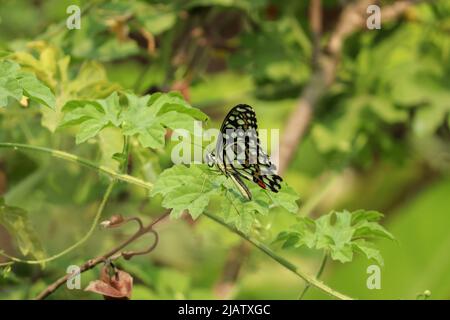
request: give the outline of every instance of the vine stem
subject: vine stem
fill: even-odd
[[[319,279],[321,276],[324,270],[325,266],[327,262],[328,257],[328,253],[326,252],[325,251],[318,271],[316,275],[316,279]],[[301,301],[309,289],[310,288],[310,284],[308,282],[300,295],[298,299]]]
[[[246,235],[232,226],[227,224],[224,220],[206,211],[204,215],[216,222],[229,229],[229,230],[243,238],[263,252],[272,259],[298,276],[309,284],[333,297],[344,300],[351,300],[351,298],[334,290],[315,278],[303,272],[290,262],[277,254],[267,246],[261,242]],[[140,186],[149,190],[153,189],[153,184],[144,181],[134,177],[118,173],[113,170],[98,165],[90,161],[68,153],[61,151],[48,148],[32,146],[31,145],[11,143],[0,143],[0,148],[11,148],[17,150],[21,149],[25,150],[36,151],[49,154],[52,156],[71,162],[75,162],[95,170],[106,174],[118,180],[124,181],[134,185]]]
[[[153,188],[153,184],[139,179],[129,175],[120,173],[113,170],[109,168],[104,166],[100,166],[95,163],[72,154],[63,151],[42,147],[24,144],[10,143],[0,142],[0,148],[11,148],[15,150],[26,150],[39,152],[48,154],[56,158],[62,159],[73,163],[77,163],[81,165],[92,169],[98,172],[103,173],[115,179],[139,186],[150,190]]]
[[[271,249],[267,246],[259,241],[253,238],[246,235],[232,226],[228,224],[223,220],[215,215],[208,212],[202,213],[214,221],[222,225],[227,228],[234,233],[246,240],[274,260],[287,269],[291,271],[302,279],[307,282],[308,285],[313,286],[317,288],[331,296],[343,300],[351,300],[353,299],[334,290],[326,285],[322,282],[315,278],[305,273],[300,270],[293,264],[287,260],[277,254]]]
[[[129,218],[128,221],[135,220],[139,222],[139,228],[135,233],[126,240],[108,252],[93,259],[91,259],[84,263],[77,274],[80,274],[92,269],[99,264],[108,260],[114,260],[123,257],[127,260],[137,255],[147,254],[155,249],[158,243],[158,233],[153,228],[156,224],[165,219],[169,215],[166,213],[153,221],[148,226],[144,226],[139,218]],[[154,236],[154,242],[147,250],[141,251],[119,252],[133,242],[147,233],[152,233]],[[45,288],[40,294],[36,296],[35,300],[43,300],[53,293],[75,275],[73,274],[66,274]]]
[[[86,234],[78,241],[69,247],[54,255],[44,259],[32,260],[28,260],[17,258],[0,251],[0,255],[4,256],[8,258],[14,262],[18,262],[28,264],[42,264],[59,258],[65,255],[83,244],[91,237],[97,226],[108,201],[111,195],[113,189],[117,182],[117,178],[113,178],[110,182],[104,194],[101,202],[90,228]],[[129,140],[127,136],[124,139],[123,151],[126,160],[122,164],[120,168],[121,172],[126,172],[127,168],[128,161],[129,147]],[[52,154],[57,154],[62,155],[66,158],[72,158],[74,155],[55,150],[54,149]],[[83,163],[96,166],[95,164],[83,159],[74,156],[78,158],[77,162]],[[42,151],[50,151],[51,149],[40,147],[35,147]],[[22,147],[33,147],[30,145],[22,145]]]
[[[56,259],[70,252],[80,246],[89,239],[92,234],[97,226],[103,211],[114,187],[116,182],[116,179],[110,182],[104,195],[101,203],[98,209],[93,222],[92,223],[90,228],[87,233],[83,237],[83,238],[78,241],[74,244],[62,251],[57,254],[50,257],[44,259],[34,260],[25,260],[14,257],[7,254],[3,252],[0,252],[0,255],[4,256],[15,262],[23,263],[28,264],[42,264]]]

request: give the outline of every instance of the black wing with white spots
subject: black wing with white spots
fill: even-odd
[[[281,187],[280,183],[283,179],[276,174],[276,168],[271,162],[268,156],[261,148],[258,133],[256,114],[251,106],[243,104],[239,104],[230,111],[225,118],[221,127],[221,135],[219,136],[216,148],[216,154],[227,171],[231,170],[238,175],[254,182],[264,189],[268,188],[274,192],[278,192]]]

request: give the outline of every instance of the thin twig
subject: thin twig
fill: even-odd
[[[20,263],[29,264],[40,264],[52,261],[61,257],[67,254],[80,246],[86,242],[90,238],[98,224],[100,218],[106,206],[107,201],[108,201],[116,182],[116,180],[112,180],[108,186],[107,190],[106,190],[91,226],[87,233],[83,237],[83,238],[78,241],[74,244],[60,252],[56,254],[46,258],[37,260],[27,260],[18,258],[5,253],[0,251],[0,255],[9,258],[11,261]]]
[[[125,259],[129,259],[133,256],[137,255],[144,254],[144,252],[136,252],[132,251],[126,252],[119,252],[124,248],[147,233],[151,233],[154,234],[155,238],[153,245],[149,249],[145,250],[145,253],[149,253],[157,246],[158,242],[158,237],[157,232],[152,228],[157,224],[169,215],[167,212],[152,222],[148,226],[141,228],[141,227],[129,238],[116,247],[112,249],[108,252],[93,259],[91,259],[84,263],[80,268],[79,274],[87,271],[93,268],[99,264],[108,260],[115,260],[123,256]],[[45,288],[35,299],[40,300],[44,299],[53,293],[73,276],[73,274],[67,274],[54,282]]]
[[[154,237],[154,241],[153,243],[148,249],[139,251],[130,251],[122,252],[122,256],[123,256],[125,260],[128,260],[135,256],[148,254],[149,253],[155,249],[159,242],[159,237],[158,233],[154,230],[151,229],[147,231],[155,236]]]

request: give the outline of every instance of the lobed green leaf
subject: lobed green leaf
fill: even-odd
[[[126,94],[127,106],[120,103],[118,94],[115,92],[105,99],[89,100],[74,100],[67,102],[63,108],[64,118],[60,127],[78,125],[80,129],[76,138],[76,143],[82,143],[96,136],[106,127],[113,127],[120,128],[124,136],[135,136],[143,147],[156,149],[164,147],[165,141],[166,128],[177,129],[185,129],[194,134],[194,126],[196,120],[206,121],[207,117],[203,112],[190,106],[179,94],[173,92],[165,94],[159,93],[139,97],[133,94]]]
[[[8,98],[12,98],[18,101],[22,100],[22,96],[26,96],[31,100],[48,107],[54,110],[56,101],[55,97],[51,90],[39,80],[38,80],[34,74],[22,71],[19,64],[10,60],[2,60],[0,63],[0,107],[8,105]]]
[[[252,194],[252,200],[248,201],[240,194],[232,182],[223,175],[215,172],[205,164],[197,164],[188,166],[176,165],[162,172],[154,186],[151,195],[161,194],[163,198],[162,204],[165,208],[172,209],[172,216],[177,218],[186,210],[194,219],[200,216],[209,206],[213,197],[220,199],[220,208],[214,207],[227,223],[233,225],[241,231],[245,233],[249,232],[258,216],[268,214],[272,207],[283,207],[290,211],[297,211],[296,201],[298,197],[291,188],[284,184],[279,193],[276,194],[265,190],[253,183],[247,184]]]
[[[322,216],[315,220],[308,218],[299,218],[299,222],[288,231],[283,232],[278,235],[275,241],[283,243],[281,247],[285,248],[305,246],[312,249],[324,250],[329,253],[332,259],[343,263],[352,261],[354,252],[359,252],[365,254],[368,259],[373,259],[383,266],[383,260],[381,255],[374,244],[370,241],[376,238],[381,238],[394,239],[393,235],[390,233],[378,223],[383,215],[376,211],[371,211],[359,210],[352,212],[346,210],[339,212],[332,212]]]

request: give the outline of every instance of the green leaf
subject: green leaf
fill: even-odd
[[[17,63],[10,60],[4,60],[0,62],[0,74],[1,78],[14,77],[16,76],[20,69],[20,67]]]
[[[284,182],[282,182],[280,191],[277,193],[268,193],[275,206],[279,206],[284,208],[288,211],[292,213],[294,213],[298,212],[299,207],[298,209],[297,201],[299,197],[295,190]]]
[[[15,62],[8,60],[0,61],[0,106],[6,106],[8,102],[8,98],[10,97],[18,101],[20,101],[24,95],[35,101],[52,109],[55,109],[55,97],[49,88],[36,78],[35,74],[22,72],[19,65]]]
[[[371,259],[375,260],[378,264],[383,265],[384,265],[384,261],[380,252],[373,243],[368,242],[363,239],[360,239],[353,242],[353,248],[357,251],[366,255],[367,259]]]
[[[351,261],[353,256],[351,242],[354,230],[351,226],[351,215],[347,210],[342,212],[337,212],[325,215],[316,220],[316,249],[322,249],[329,250],[331,256],[334,260],[338,260],[342,262],[346,262]],[[337,220],[333,223],[331,222],[332,218]]]
[[[123,135],[128,136],[136,136],[142,147],[157,148],[164,148],[166,128],[177,129],[185,129],[194,134],[195,120],[205,121],[208,117],[199,110],[192,107],[178,94],[173,92],[166,94],[159,93],[140,97],[133,94],[125,94],[128,102],[128,107],[120,105],[118,93],[113,92],[107,99],[89,100],[71,100],[63,106],[64,117],[60,127],[79,125],[79,131],[76,137],[77,144],[84,142],[89,139],[98,135],[100,131],[109,126],[120,128]]]
[[[291,247],[297,246],[300,239],[300,236],[295,234],[288,234],[282,246],[283,249],[287,249]]]
[[[31,99],[48,107],[52,109],[55,109],[56,100],[54,95],[48,87],[44,85],[41,81],[37,79],[35,75],[30,73],[23,73],[18,76],[18,80],[19,84],[23,90],[23,94]]]
[[[394,240],[394,236],[383,227],[376,222],[369,222],[365,221],[355,226],[355,230],[354,235],[356,237],[375,237],[384,238],[392,240]]]
[[[208,119],[207,115],[197,109],[192,108],[178,93],[172,92],[167,94],[157,93],[150,96],[136,97],[135,95],[127,94],[129,108],[124,111],[121,117],[123,124],[123,133],[126,135],[137,135],[139,141],[143,147],[160,148],[164,147],[164,140],[166,131],[166,127],[174,130],[179,129],[187,129],[190,133],[194,133],[195,120],[204,121]]]
[[[301,247],[299,246],[305,245],[310,248],[313,248],[315,244],[316,240],[316,236],[314,232],[313,232],[315,225],[315,221],[306,217],[304,218],[299,220],[299,222],[296,226],[295,231],[296,229],[296,234],[298,233],[300,239],[296,246],[297,247]]]
[[[383,216],[384,215],[379,212],[374,210],[357,210],[352,213],[352,224],[356,224],[361,222],[370,221],[375,222],[380,220]]]
[[[277,237],[274,242],[284,242],[282,246],[284,248],[307,246],[309,248],[314,248],[316,241],[316,236],[314,232],[315,226],[315,221],[309,218],[305,217],[299,220],[298,223],[294,226],[288,231],[282,231]]]
[[[173,130],[183,129],[195,135],[195,127],[196,123],[194,118],[188,114],[172,111],[160,115],[159,119],[160,123],[165,126]],[[202,131],[197,131],[200,133]]]
[[[250,231],[253,224],[257,218],[257,214],[267,215],[270,207],[270,198],[264,192],[260,192],[261,188],[253,184],[248,186],[252,194],[252,200],[250,201],[246,200],[238,191],[230,179],[225,179],[222,184],[223,196],[225,198],[221,203],[221,209],[225,222],[233,225],[241,231],[247,233]]]
[[[373,211],[358,210],[352,213],[352,225],[355,230],[354,237],[373,237],[386,238],[394,241],[394,236],[383,227],[377,222],[384,216],[380,212],[372,210]]]
[[[8,103],[8,97],[14,98],[15,100],[20,101],[23,92],[17,80],[13,78],[9,78],[3,77],[5,78],[0,78],[0,107],[5,107]]]
[[[188,103],[184,99],[180,93],[176,92],[170,92],[166,94],[156,94],[152,95],[153,107],[158,109],[158,113],[165,113],[173,111],[189,115],[192,117],[201,121],[207,121],[209,117],[199,109],[193,107]]]
[[[109,82],[104,67],[97,62],[88,61],[83,63],[74,78],[69,71],[70,57],[59,54],[57,50],[53,49],[54,52],[45,54],[48,50],[48,48],[42,51],[40,60],[35,63],[40,67],[46,60],[45,56],[58,56],[57,63],[51,68],[41,71],[45,72],[45,76],[40,76],[40,78],[47,83],[54,83],[53,89],[56,93],[58,98],[55,110],[41,108],[42,118],[42,124],[53,133],[60,125],[65,115],[62,109],[68,102],[75,101],[85,101],[82,99],[90,99],[87,101],[92,101],[96,99],[104,98],[111,94],[114,90],[120,89],[119,85]]]
[[[20,68],[18,64],[9,60],[5,60],[0,62],[0,107],[5,107],[8,103],[8,98],[10,97],[14,99],[19,101],[22,97],[22,89],[19,83],[16,78]]]
[[[280,190],[279,194],[272,193],[265,190],[253,183],[248,183],[248,187],[252,194],[252,200],[248,201],[240,194],[233,183],[222,174],[217,174],[204,164],[188,166],[177,165],[164,171],[159,177],[151,194],[153,196],[159,194],[163,196],[163,205],[165,208],[172,209],[172,216],[178,218],[183,211],[187,210],[193,218],[196,218],[207,209],[209,204],[215,199],[221,206],[214,206],[215,213],[222,216],[227,223],[233,225],[241,231],[245,233],[250,231],[258,215],[266,215],[272,207],[280,206],[290,210],[297,209],[296,201],[298,197],[291,188],[286,185]],[[220,211],[216,208],[220,207]]]
[[[147,107],[151,96],[147,95],[142,97],[138,97],[127,93],[127,96],[129,107],[125,110],[121,116],[121,120],[123,124],[123,134],[128,136],[137,135],[138,140],[143,147],[158,148],[162,148],[164,144],[165,128],[161,123],[156,114],[158,110],[154,108]]]
[[[256,217],[254,208],[252,208],[244,203],[245,199],[239,199],[239,200],[231,202],[231,200],[226,200],[222,201],[221,208],[222,214],[226,223],[235,226],[239,230],[247,234],[249,233],[255,221]]]
[[[177,165],[164,171],[160,176],[151,193],[152,196],[159,194],[163,195],[164,199],[162,205],[166,208],[172,208],[171,216],[178,219],[186,209],[195,220],[205,210],[209,202],[211,196],[220,192],[220,184],[213,180],[209,179],[207,170],[205,170],[205,165],[192,165],[189,167],[182,165]]]
[[[102,129],[110,125],[118,127],[120,124],[119,115],[121,111],[121,107],[119,103],[119,96],[115,92],[105,99],[100,99],[93,101],[89,101],[77,100],[68,102],[63,108],[66,113],[60,126],[66,126],[78,124],[80,125],[79,130],[76,136],[76,143],[79,144],[84,142],[91,138],[95,137]]]
[[[283,242],[283,248],[307,246],[312,249],[324,250],[329,253],[332,259],[342,262],[342,263],[352,261],[354,252],[364,253],[368,259],[373,259],[383,265],[383,261],[381,255],[374,245],[370,240],[377,238],[381,238],[394,239],[394,237],[377,222],[384,216],[376,211],[372,211],[358,210],[351,213],[346,210],[339,212],[333,212],[322,216],[315,220],[308,218],[299,218],[299,223],[291,227],[291,231],[286,231],[277,236],[276,241]]]
[[[38,260],[45,258],[45,253],[41,245],[36,232],[30,222],[26,211],[20,208],[8,206],[5,203],[3,198],[0,198],[0,224],[4,226],[9,233],[15,240],[20,251],[24,256],[31,255]]]

